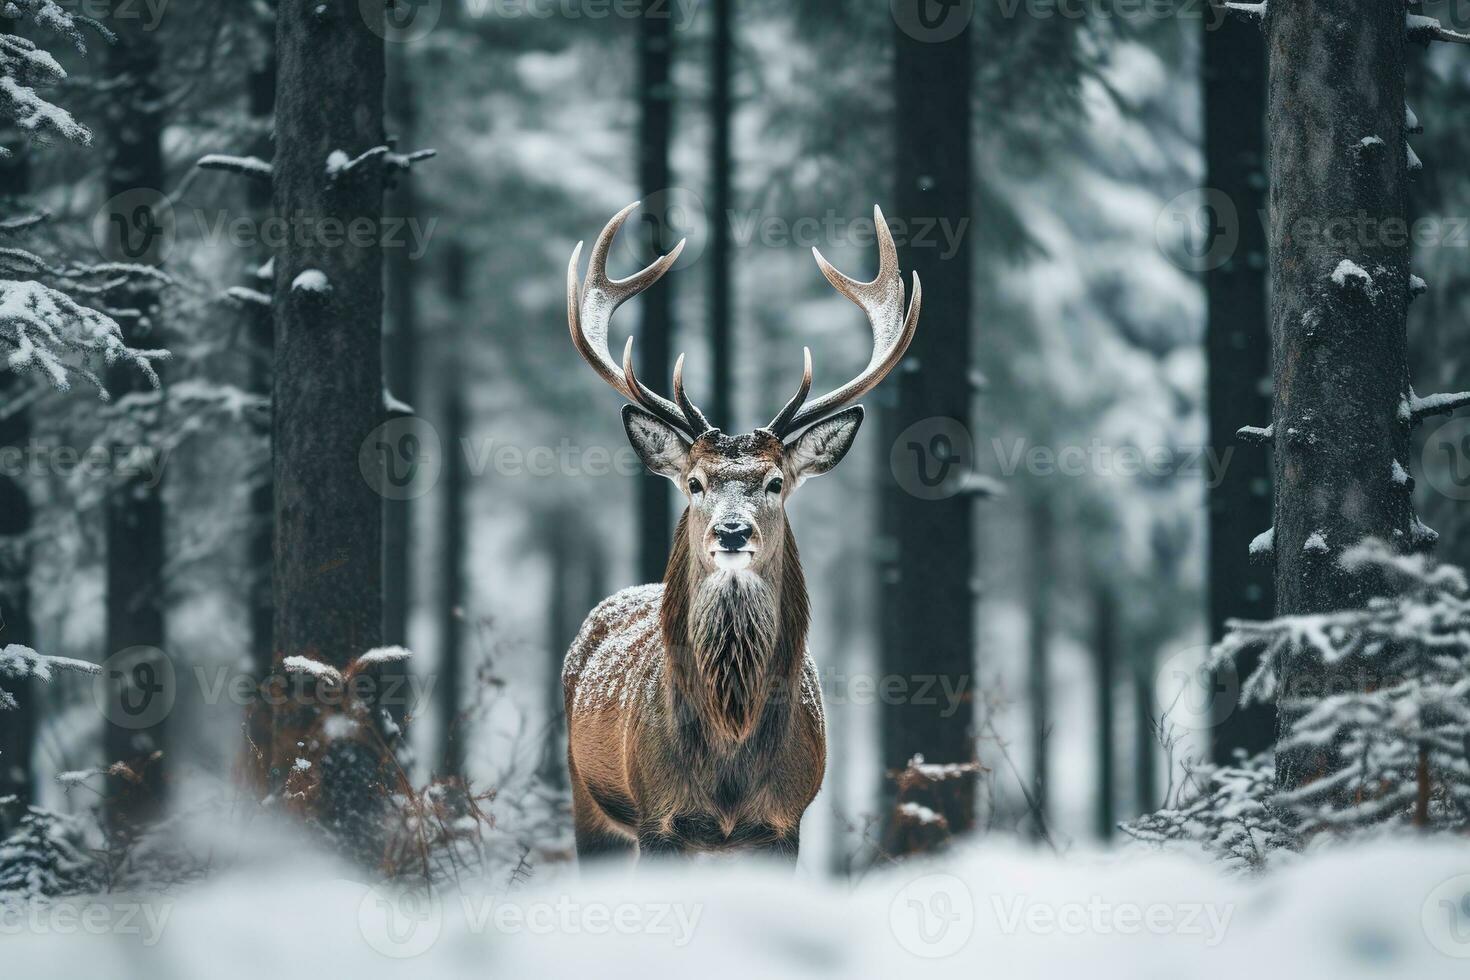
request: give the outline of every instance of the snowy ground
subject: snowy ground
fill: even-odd
[[[545,875],[511,887],[475,887],[436,895],[371,887],[295,848],[276,847],[196,885],[145,901],[116,896],[2,913],[5,976],[104,976],[244,978],[431,976],[557,977],[591,967],[599,977],[896,977],[921,972],[962,977],[1244,977],[1251,969],[1289,978],[1458,978],[1470,975],[1470,848],[1445,844],[1386,844],[1308,856],[1262,880],[1231,878],[1191,858],[1136,852],[1055,856],[993,842],[956,853],[933,865],[910,864],[871,874],[854,888],[747,864],[669,868],[637,875]]]

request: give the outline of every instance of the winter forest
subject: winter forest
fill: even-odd
[[[1470,940],[1470,411],[1470,5],[1436,0],[0,0],[0,949],[8,976],[509,976],[592,964],[616,976],[1072,976],[1464,976]]]

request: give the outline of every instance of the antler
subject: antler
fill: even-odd
[[[815,247],[813,253],[819,267],[831,285],[865,311],[873,333],[874,349],[867,367],[856,378],[810,402],[805,402],[811,383],[811,359],[809,350],[804,348],[804,374],[797,394],[765,428],[779,438],[825,417],[859,398],[877,385],[897,365],[914,337],[921,307],[921,288],[917,272],[913,276],[913,295],[904,314],[904,285],[899,271],[896,245],[880,208],[874,206],[874,218],[879,248],[879,268],[875,279],[865,283],[854,280],[835,269]]]
[[[608,330],[611,318],[618,307],[659,280],[677,260],[686,242],[682,239],[671,252],[661,257],[644,269],[624,279],[612,280],[607,276],[606,263],[612,241],[628,216],[642,202],[634,202],[616,214],[600,233],[590,255],[585,283],[580,283],[578,274],[583,243],[579,242],[573,252],[568,270],[567,289],[568,322],[573,343],[579,353],[604,381],[625,397],[695,439],[713,427],[684,393],[682,372],[684,357],[680,354],[674,372],[675,401],[670,401],[645,387],[634,374],[632,354],[633,338],[629,337],[624,352],[621,369],[613,359],[608,346]]]

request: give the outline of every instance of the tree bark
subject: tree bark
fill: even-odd
[[[1115,720],[1114,716],[1115,670],[1117,659],[1117,613],[1115,596],[1107,583],[1098,581],[1094,586],[1093,606],[1094,650],[1096,669],[1097,751],[1096,830],[1100,839],[1107,840],[1113,835],[1116,822],[1114,798],[1115,762]]]
[[[11,643],[34,647],[34,629],[31,621],[29,579],[33,511],[27,487],[13,475],[0,477],[0,648]],[[32,759],[39,716],[36,685],[28,679],[10,679],[2,686],[15,697],[17,709],[0,713],[0,797],[16,796],[20,811],[34,800],[35,778]],[[0,381],[0,447],[23,447],[30,440],[32,428],[29,407],[17,407],[17,400],[26,396],[30,380],[11,372]],[[29,145],[19,139],[7,147],[12,153],[0,158],[0,184],[18,197],[28,192],[30,180]],[[0,838],[9,828],[3,821],[7,811],[0,809]],[[18,25],[6,24],[7,31]]]
[[[709,111],[711,120],[710,271],[711,416],[717,425],[735,427],[733,396],[731,351],[733,322],[732,284],[733,270],[730,215],[733,208],[731,134],[733,110],[733,20],[735,0],[713,0],[710,79],[711,95]]]
[[[935,678],[966,695],[957,706],[911,696],[884,705],[882,760],[886,771],[902,770],[915,753],[934,763],[965,763],[974,759],[974,707],[970,699],[975,663],[973,498],[962,491],[940,499],[920,499],[889,478],[883,480],[881,520],[883,535],[880,599],[883,673],[907,680],[913,693],[920,678]],[[966,230],[971,208],[971,37],[969,29],[943,43],[925,43],[895,27],[895,217],[906,222],[922,218],[943,220]],[[969,431],[971,399],[971,237],[964,233],[951,255],[901,236],[900,265],[919,274],[924,290],[921,322],[903,367],[888,379],[885,395],[896,403],[881,415],[884,455],[900,433],[922,420],[951,419]],[[953,833],[961,834],[973,826],[973,776],[954,781],[953,796],[943,812]],[[885,785],[884,799],[891,802],[892,787]]]
[[[670,187],[670,154],[673,88],[671,78],[673,35],[669,6],[661,0],[643,0],[639,24],[638,51],[638,92],[640,111],[638,142],[638,178],[643,200],[651,204]],[[638,478],[638,562],[642,582],[661,582],[672,544],[670,483],[663,478],[646,472]],[[637,372],[652,385],[670,377],[673,277],[665,277],[657,287],[641,294],[642,315],[636,347],[640,360]],[[644,210],[639,213],[649,261],[671,249],[669,229],[663,215]]]
[[[359,467],[359,452],[382,416],[382,262],[379,235],[384,180],[380,156],[330,178],[326,166],[336,150],[352,159],[383,143],[384,56],[382,7],[343,1],[323,4],[282,3],[278,18],[278,69],[274,209],[293,232],[276,256],[273,463],[275,486],[274,630],[278,672],[285,657],[299,655],[342,669],[381,641],[382,501]],[[318,750],[320,791],[302,806],[359,858],[371,859],[377,827],[382,760],[372,745],[346,739],[319,742],[314,728],[329,708],[319,699],[304,697],[275,708],[271,772],[273,785],[284,780],[304,745],[308,760]],[[335,228],[360,230],[357,235],[332,234]]]
[[[1409,270],[1406,227],[1405,24],[1403,7],[1364,0],[1307,0],[1268,7],[1271,299],[1275,497],[1274,550],[1278,613],[1314,613],[1363,603],[1372,585],[1336,564],[1342,550],[1371,535],[1404,548],[1414,546],[1408,487],[1393,480],[1394,465],[1409,466],[1409,420],[1400,412],[1407,396],[1406,315]],[[1281,698],[1327,693],[1317,685],[1361,683],[1361,679],[1312,677],[1303,664],[1289,663]],[[1278,785],[1288,790],[1320,774],[1321,761],[1278,756]]]
[[[1050,788],[1049,741],[1051,722],[1050,646],[1053,612],[1051,597],[1054,574],[1054,518],[1051,501],[1038,492],[1029,502],[1029,555],[1028,634],[1029,644],[1028,701],[1030,709],[1030,749],[1033,767],[1033,794],[1037,835],[1041,834],[1048,823]]]
[[[417,313],[414,263],[407,248],[399,247],[386,252],[388,342],[385,353],[385,386],[397,399],[417,408]],[[386,643],[406,646],[412,580],[409,544],[410,526],[410,500],[385,500],[384,639]],[[388,89],[389,113],[397,129],[400,151],[410,151],[417,114],[415,96],[407,58],[400,51],[392,61]],[[417,205],[412,178],[406,175],[399,179],[388,201],[395,216],[405,220],[416,215]]]
[[[1266,57],[1258,25],[1227,15],[1220,23],[1206,19],[1202,51],[1206,186],[1233,207],[1234,217],[1213,212],[1212,235],[1236,235],[1233,248],[1220,264],[1206,271],[1209,439],[1218,459],[1230,453],[1218,485],[1209,489],[1208,584],[1211,640],[1220,640],[1229,619],[1270,619],[1275,603],[1270,563],[1252,560],[1247,544],[1272,524],[1270,452],[1266,446],[1243,446],[1235,433],[1243,426],[1265,426],[1271,414],[1267,312],[1265,200],[1265,144]],[[1274,712],[1269,706],[1238,707],[1212,734],[1215,761],[1226,764],[1238,748],[1252,755],[1270,746],[1275,734]],[[1257,650],[1234,666],[1240,677],[1250,676],[1260,658]]]
[[[108,763],[125,763],[137,778],[110,775],[107,782],[107,821],[115,831],[130,832],[157,815],[163,806],[165,758],[153,756],[164,749],[165,720],[151,711],[164,643],[164,512],[161,486],[141,476],[121,479],[111,486],[105,503],[106,585],[104,659],[137,648],[152,648],[129,662],[130,669],[112,678],[117,685],[136,684],[137,701],[122,692],[119,702],[142,705],[134,724],[114,713],[105,727],[104,752]],[[117,89],[106,116],[108,141],[107,192],[123,225],[113,224],[112,260],[159,265],[163,240],[151,225],[140,230],[133,220],[138,203],[154,203],[165,182],[163,151],[163,99],[158,83],[161,60],[158,37],[135,19],[116,17],[111,24],[118,38],[109,49],[108,67]],[[118,308],[139,310],[142,316],[121,321],[129,346],[158,347],[156,292],[144,287],[111,297]],[[152,390],[129,365],[114,365],[107,373],[107,383],[114,400]]]
[[[467,533],[465,509],[468,466],[461,442],[465,432],[465,406],[457,329],[453,326],[468,312],[467,275],[468,258],[464,245],[453,241],[446,251],[446,292],[451,314],[442,372],[444,387],[443,443],[445,447],[440,516],[440,616],[440,676],[436,687],[441,728],[439,771],[445,777],[463,776],[465,738],[458,725],[462,702],[465,540]]]

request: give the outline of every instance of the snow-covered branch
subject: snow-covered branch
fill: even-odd
[[[226,172],[242,176],[270,184],[273,180],[273,165],[254,156],[242,157],[217,154],[210,154],[198,159],[196,166],[201,169]]]
[[[1410,40],[1425,44],[1434,41],[1463,44],[1470,44],[1470,34],[1456,31],[1443,27],[1437,18],[1409,13],[1406,16],[1406,30]]]
[[[1436,394],[1423,397],[1417,396],[1411,388],[1407,397],[1401,405],[1400,416],[1412,425],[1418,425],[1427,418],[1451,413],[1470,404],[1470,391]]]
[[[137,350],[126,345],[120,325],[112,317],[81,304],[64,293],[34,281],[0,280],[0,349],[9,348],[5,366],[14,371],[39,371],[59,390],[69,390],[73,374],[81,376],[94,385],[104,400],[110,398],[96,371],[86,363],[89,358],[100,357],[105,364],[129,363],[156,388],[160,382],[152,363],[169,358],[167,350]]]

